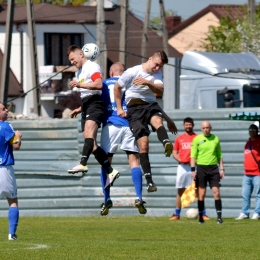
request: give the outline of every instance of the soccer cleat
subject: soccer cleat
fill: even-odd
[[[146,214],[147,212],[146,208],[144,207],[144,203],[147,203],[145,201],[138,199],[135,200],[135,205],[138,209],[140,214]]]
[[[199,224],[204,224],[206,222],[202,219],[200,219],[198,223]]]
[[[171,156],[173,147],[171,143],[170,142],[166,142],[168,143],[165,143],[164,148],[165,146],[165,155],[166,157],[170,157]]]
[[[101,209],[100,214],[101,216],[105,216],[108,215],[109,211],[109,209],[113,207],[113,203],[112,203],[111,199],[108,199],[106,202],[101,204]]]
[[[220,218],[218,219],[217,220],[217,224],[223,224],[223,220]]]
[[[107,190],[108,189],[112,186],[113,186],[114,181],[118,178],[119,178],[120,174],[117,170],[113,169],[113,171],[112,172],[108,174],[105,187],[103,188]]]
[[[180,216],[173,214],[171,218],[168,220],[179,220],[180,218]]]
[[[8,236],[8,240],[17,240],[18,238],[16,234],[9,234]]]
[[[203,215],[203,220],[210,220],[210,219],[207,215]]]
[[[243,213],[239,213],[241,214],[235,219],[237,220],[248,219],[249,217],[249,216]]]
[[[258,213],[254,213],[251,219],[254,220],[258,220],[260,217]]]
[[[87,165],[85,166],[84,166],[80,164],[76,166],[70,170],[68,170],[68,173],[73,174],[80,172],[85,173],[83,174],[87,173],[88,169]]]
[[[148,193],[152,192],[156,192],[157,190],[157,189],[156,185],[152,182],[150,182],[147,187],[147,189]]]

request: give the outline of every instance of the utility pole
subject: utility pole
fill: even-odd
[[[106,79],[107,75],[107,59],[106,40],[106,30],[105,21],[104,4],[104,0],[97,0],[97,19],[96,17],[97,23],[97,44],[101,52],[99,57],[97,60],[102,70],[103,74]]]
[[[127,66],[127,57],[126,53],[127,45],[127,25],[128,7],[128,0],[121,0],[120,13],[120,23],[121,27],[120,30],[120,34],[119,51],[120,49],[119,56],[119,61]]]
[[[167,56],[169,55],[168,50],[168,32],[166,24],[165,13],[164,4],[163,0],[159,0],[160,12],[161,19],[162,21],[163,37],[163,47],[164,51],[167,55]]]
[[[255,4],[255,0],[248,0],[248,9],[249,19],[252,24],[255,24],[255,18],[254,20],[256,11]]]
[[[33,103],[34,107],[33,108],[33,112],[39,116],[41,115],[41,108],[39,94],[40,91],[38,85],[39,87],[39,79],[38,60],[37,55],[35,27],[35,22],[33,10],[33,4],[32,0],[28,0],[26,1],[27,11],[27,20],[28,28],[30,43],[30,48],[31,64],[32,68],[31,70],[32,80],[32,84],[34,88],[33,93]]]
[[[8,94],[9,81],[10,61],[11,50],[12,40],[13,20],[14,12],[14,0],[8,0],[7,11],[7,15],[6,20],[7,18],[6,29],[5,48],[3,57],[2,72],[1,78],[0,93],[0,101],[2,101],[5,105],[7,104]]]
[[[143,28],[142,42],[141,49],[142,63],[146,61],[147,52],[147,48],[148,36],[147,34],[149,22],[150,14],[151,0],[147,0],[146,5],[146,11],[144,23]]]

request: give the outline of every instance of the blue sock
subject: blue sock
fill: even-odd
[[[205,216],[206,214],[206,209],[204,207],[202,215]]]
[[[101,169],[101,171],[100,175],[102,188],[104,196],[104,202],[106,202],[110,197],[110,189],[106,190],[104,188],[106,183],[107,177],[107,172],[103,166]]]
[[[142,199],[142,172],[140,167],[134,167],[136,168],[132,168],[131,171],[132,177],[132,181],[133,181],[136,193],[136,195],[141,201]]]
[[[13,234],[12,235],[16,233],[16,230],[18,225],[19,215],[19,211],[18,207],[9,207],[8,217],[9,223],[9,234]]]
[[[180,208],[176,208],[175,211],[175,215],[180,216],[181,210]]]

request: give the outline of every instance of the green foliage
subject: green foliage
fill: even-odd
[[[149,23],[149,27],[153,30],[155,30],[157,32],[162,30],[162,22],[161,17],[155,17],[151,19],[150,19]],[[165,17],[170,16],[178,15],[177,14],[177,13],[170,10],[169,11],[165,11]]]
[[[258,250],[260,237],[259,228],[259,221],[250,219],[239,221],[232,219],[224,219],[224,224],[220,225],[216,224],[216,219],[211,219],[202,225],[198,225],[196,220],[188,220],[184,217],[177,221],[169,221],[167,217],[146,217],[142,216],[130,217],[114,217],[109,216],[105,217],[21,217],[17,234],[19,239],[15,241],[7,241],[7,218],[0,218],[0,228],[1,260],[5,260],[14,259],[18,260],[31,259],[44,260],[48,259],[63,260],[69,260],[88,259],[93,260],[100,259],[105,260],[130,259],[156,260],[160,259],[167,260],[177,259],[204,260],[212,259],[217,260],[230,259],[228,260],[247,259],[259,259],[259,254]]]
[[[256,9],[256,14],[254,17],[254,23],[251,22],[245,9],[240,10],[246,13],[242,19],[236,19],[230,20],[230,16],[220,19],[219,26],[209,26],[209,30],[205,38],[201,42],[201,47],[210,52],[220,52],[224,53],[233,52],[247,52],[249,51],[255,53],[256,55],[260,55],[260,5],[258,5]]]

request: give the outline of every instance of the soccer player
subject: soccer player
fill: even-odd
[[[8,114],[8,109],[0,101],[0,198],[5,197],[9,205],[8,219],[9,223],[9,229],[8,240],[16,240],[17,238],[16,232],[18,224],[19,218],[19,213],[17,193],[17,187],[15,175],[13,167],[14,163],[13,149],[19,150],[21,146],[21,139],[22,135],[20,131],[14,131],[12,125],[6,121]]]
[[[115,99],[117,106],[117,114],[121,117],[127,117],[130,125],[130,128],[138,144],[140,161],[148,186],[148,190],[158,189],[152,181],[152,176],[150,163],[148,154],[149,150],[149,141],[148,137],[150,133],[148,125],[151,125],[153,130],[157,132],[158,139],[160,140],[164,147],[165,156],[170,157],[172,150],[172,145],[162,121],[163,112],[156,101],[155,94],[163,95],[163,88],[162,73],[160,70],[164,64],[168,63],[168,58],[164,51],[158,51],[153,54],[146,62],[128,69],[124,72],[115,85],[114,90]],[[125,98],[127,105],[127,112],[123,110],[121,102],[122,98],[122,94],[121,92],[122,88],[125,88]],[[172,132],[177,133],[177,129],[173,121],[171,126]]]
[[[139,163],[139,150],[137,144],[133,135],[129,127],[127,119],[117,116],[117,108],[116,104],[114,100],[114,86],[118,79],[120,75],[122,75],[124,71],[124,65],[119,62],[115,62],[110,68],[110,78],[103,81],[102,98],[104,99],[105,105],[107,109],[107,116],[102,128],[101,139],[100,145],[107,154],[109,162],[113,162],[112,161],[113,156],[117,149],[120,144],[120,148],[126,153],[131,170],[132,180],[134,184],[136,195],[135,205],[138,209],[140,214],[146,214],[147,210],[144,206],[145,201],[142,200],[142,172]],[[105,186],[107,177],[105,169],[102,166],[101,175],[101,182],[103,190],[104,196],[104,203],[101,204],[101,210],[100,214],[103,216],[108,214],[110,209],[113,205],[112,201],[110,198],[110,189],[105,189]],[[123,96],[122,105],[126,112],[126,105]]]
[[[222,205],[220,195],[220,181],[225,175],[222,155],[219,137],[211,133],[212,128],[209,121],[203,121],[201,125],[201,129],[203,133],[195,137],[192,142],[191,153],[191,158],[190,163],[193,180],[196,178],[198,189],[198,201],[199,221],[199,225],[204,223],[203,215],[204,205],[204,200],[206,195],[206,191],[207,183],[209,183],[213,196],[215,200],[215,206],[217,214],[217,224],[223,224],[222,215]],[[195,164],[197,164],[197,174],[195,171]]]
[[[187,187],[191,184],[193,180],[190,168],[190,153],[192,140],[198,135],[193,131],[194,126],[194,122],[192,118],[188,117],[183,120],[183,124],[185,132],[177,137],[174,144],[172,155],[175,160],[179,163],[177,170],[176,183],[176,188],[178,189],[176,197],[176,205],[175,212],[169,220],[179,220],[181,211],[181,197]],[[203,220],[209,220],[208,216],[206,215],[206,211],[204,208],[203,213]]]
[[[81,125],[83,134],[85,140],[82,153],[80,164],[68,171],[69,173],[84,172],[88,172],[87,162],[91,153],[95,156],[96,160],[104,167],[108,176],[106,186],[106,188],[112,186],[115,179],[119,177],[119,172],[111,167],[110,162],[108,161],[106,153],[98,146],[96,141],[97,133],[99,127],[104,118],[105,112],[105,107],[101,97],[103,83],[102,82],[102,76],[100,66],[96,63],[89,60],[85,57],[80,47],[72,45],[68,48],[67,55],[70,63],[78,68],[76,75],[76,80],[72,80],[69,84],[71,88],[79,88],[82,103],[81,107],[76,110],[82,113]]]

